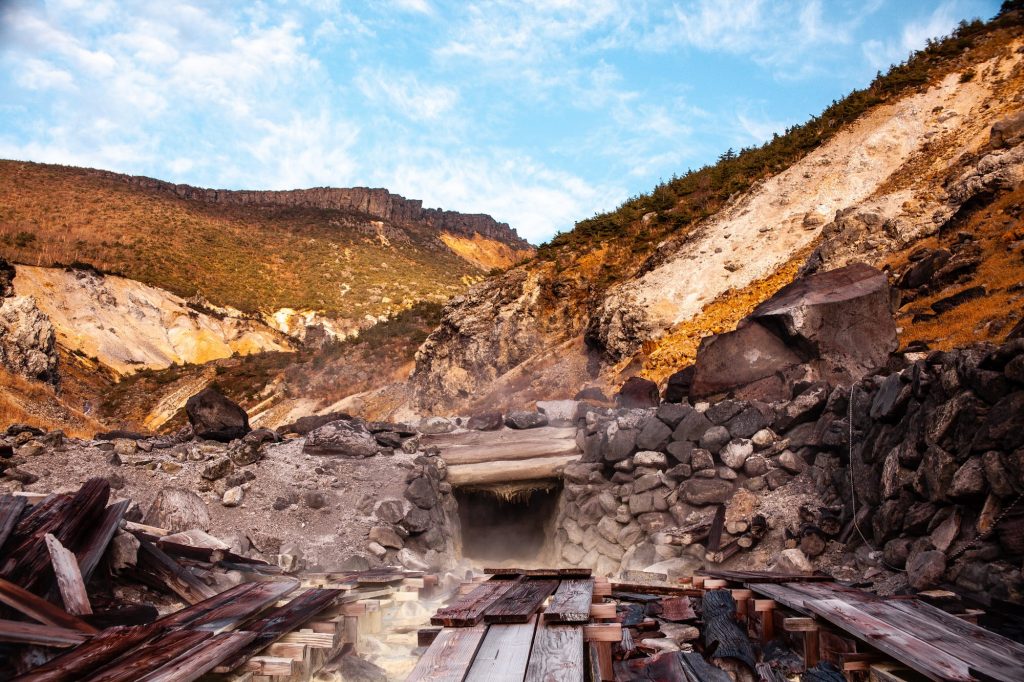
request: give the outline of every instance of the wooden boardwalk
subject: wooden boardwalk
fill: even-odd
[[[622,626],[618,623],[595,623],[600,618],[614,618],[614,609],[603,608],[604,598],[611,594],[611,586],[606,580],[583,577],[580,571],[536,570],[517,572],[513,569],[502,569],[485,581],[470,585],[465,595],[435,614],[431,623],[444,626],[406,680],[418,682],[469,682],[581,682],[585,679],[611,679],[611,643],[622,639]]]
[[[1024,682],[1024,646],[919,600],[906,597],[881,597],[865,591],[830,582],[765,583],[753,581],[745,583],[749,589],[783,606],[822,622],[846,633],[932,680]]]

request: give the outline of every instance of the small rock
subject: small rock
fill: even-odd
[[[764,448],[768,447],[778,440],[777,435],[770,429],[761,429],[754,434],[751,438],[751,442],[758,448]]]
[[[695,505],[720,504],[727,502],[733,493],[734,487],[732,483],[717,478],[713,479],[693,478],[683,482],[679,489],[681,498],[688,503]]]
[[[642,451],[635,454],[633,458],[633,463],[637,466],[644,466],[662,469],[667,468],[667,459],[665,454],[661,452],[651,451]]]
[[[430,570],[430,566],[415,552],[409,548],[405,548],[400,550],[397,557],[400,564],[408,570],[419,571],[426,571]]]
[[[484,431],[492,431],[501,429],[504,424],[504,419],[502,413],[498,412],[487,412],[471,416],[466,423],[469,430]]]
[[[140,542],[132,533],[122,532],[118,532],[111,542],[107,555],[110,567],[115,573],[127,568],[136,566],[138,550],[140,546]]]
[[[127,439],[115,439],[113,442],[113,452],[122,457],[134,455],[137,449],[137,445],[135,440]]]
[[[213,460],[206,465],[201,472],[201,476],[209,480],[218,480],[224,477],[232,471],[233,467],[231,460],[224,455]]]
[[[725,445],[730,441],[731,437],[727,428],[723,426],[711,426],[700,438],[700,447],[711,452],[713,454],[718,454]]]
[[[579,402],[574,400],[550,400],[546,401],[537,401],[536,406],[537,410],[545,416],[549,425],[553,426],[562,427],[572,426],[576,425],[578,410],[579,412]]]
[[[786,449],[778,457],[778,463],[783,469],[792,474],[797,474],[806,469],[807,465],[803,459],[790,450]]]
[[[427,417],[421,420],[417,428],[420,433],[430,435],[449,433],[453,431],[458,427],[450,420],[442,417],[433,416]]]
[[[222,505],[226,507],[236,507],[240,505],[244,498],[244,489],[240,486],[236,486],[225,491],[221,501]]]
[[[807,557],[800,549],[794,548],[780,551],[774,567],[775,571],[781,573],[803,573],[808,574],[813,573],[813,567]]]
[[[770,467],[767,459],[760,455],[755,455],[750,457],[744,462],[743,469],[745,474],[750,477],[766,475],[769,471]]]
[[[719,452],[719,456],[722,462],[727,466],[735,470],[742,469],[746,461],[753,453],[753,445],[751,441],[746,439],[736,439],[731,441]]]
[[[944,553],[937,550],[930,550],[916,553],[907,560],[906,566],[908,581],[911,587],[919,591],[930,589],[938,584],[946,570],[946,557]]]
[[[380,559],[386,555],[387,551],[383,546],[376,542],[370,541],[367,546],[367,550],[371,552],[375,556]]]
[[[374,526],[369,533],[369,541],[377,543],[384,547],[388,547],[396,549],[400,549],[404,547],[404,543],[395,530],[388,526]]]
[[[692,450],[690,461],[690,465],[693,471],[700,471],[714,468],[714,460],[710,452],[703,449],[697,448]]]

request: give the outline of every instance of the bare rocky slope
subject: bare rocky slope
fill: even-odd
[[[617,212],[585,221],[541,250],[537,258],[473,288],[447,305],[440,326],[419,350],[413,380],[419,408],[430,410],[479,405],[513,406],[541,398],[570,397],[589,384],[610,390],[635,373],[661,381],[692,362],[701,337],[726,331],[802,270],[828,270],[856,260],[883,267],[898,275],[909,266],[908,255],[964,231],[975,243],[976,261],[930,293],[939,299],[979,285],[1010,305],[995,315],[970,314],[981,301],[969,298],[931,317],[909,314],[901,318],[901,336],[944,348],[969,340],[1000,339],[1007,328],[983,323],[1020,315],[1020,295],[1003,282],[1024,278],[1020,254],[1017,190],[1024,175],[1021,113],[1024,107],[1024,49],[1019,12],[1009,10],[991,24],[963,25],[956,35],[929,48],[784,137],[657,188],[652,195],[628,202]],[[927,340],[914,329],[938,317]],[[903,306],[916,296],[904,291]]]

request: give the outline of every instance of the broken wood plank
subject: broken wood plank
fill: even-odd
[[[0,550],[2,550],[7,540],[18,521],[27,503],[26,497],[11,495],[5,495],[0,498]]]
[[[453,465],[448,467],[448,482],[457,487],[552,479],[560,479],[564,467],[579,460],[579,454],[561,456],[533,458],[514,461],[494,461],[475,464]]]
[[[236,654],[244,647],[252,642],[258,635],[254,632],[226,632],[210,636],[199,645],[182,653],[176,658],[169,661],[138,678],[138,682],[190,682],[197,679],[214,668],[222,661]]]
[[[75,554],[66,549],[52,534],[46,534],[44,538],[51,557],[51,562],[61,597],[68,613],[77,616],[88,615],[93,612]]]
[[[81,682],[137,682],[140,676],[147,673],[172,660],[209,638],[209,633],[184,630],[176,630],[164,634],[130,651],[83,678]]]
[[[669,597],[661,599],[662,612],[660,618],[673,622],[682,622],[694,620],[697,618],[696,614],[688,597]]]
[[[490,626],[474,658],[465,682],[520,682],[524,677],[538,620],[535,616],[525,623],[515,624],[498,624]]]
[[[98,633],[98,629],[78,617],[68,613],[52,603],[30,592],[11,582],[0,578],[0,602],[39,622],[56,627],[72,629],[90,635]]]
[[[592,577],[592,569],[581,567],[559,568],[540,568],[530,569],[515,567],[490,567],[482,569],[485,575],[502,576],[522,576],[542,578],[588,578]]]
[[[245,630],[257,633],[256,638],[245,646],[238,653],[221,663],[215,668],[215,672],[229,672],[240,666],[249,657],[306,622],[311,620],[334,603],[342,594],[341,590],[312,588],[305,591],[284,605],[269,612],[257,621],[246,625]]]
[[[175,561],[151,542],[140,540],[137,568],[144,573],[148,573],[155,580],[190,604],[196,604],[214,596],[216,592],[190,572]]]
[[[251,672],[263,676],[290,676],[294,674],[297,668],[296,663],[293,659],[284,657],[266,656],[253,656],[244,663],[236,672]]]
[[[88,536],[83,542],[82,547],[76,553],[83,581],[87,583],[104,555],[125,514],[131,503],[131,500],[123,500],[108,506]]]
[[[896,628],[839,599],[814,599],[805,602],[808,610],[896,659],[935,680],[952,680],[966,682],[972,680],[967,664],[949,653]]]
[[[44,646],[63,647],[75,646],[87,640],[89,635],[79,630],[56,626],[8,620],[0,620],[0,642],[5,642],[21,644],[32,644]]]
[[[551,580],[539,579],[520,582],[499,598],[494,601],[484,610],[484,622],[489,624],[496,623],[525,623],[539,609],[544,601],[559,585],[558,580]]]
[[[218,632],[233,628],[243,621],[256,615],[296,589],[299,581],[291,580],[242,583],[250,588],[218,605],[206,613],[190,620],[190,628]]]
[[[716,552],[720,549],[722,534],[724,529],[725,513],[725,505],[720,504],[717,507],[712,521],[709,530],[706,547],[709,552]]]
[[[589,580],[563,580],[555,591],[549,604],[544,612],[544,620],[556,622],[573,623],[581,623],[590,620],[593,586],[593,582]]]
[[[71,650],[54,658],[24,675],[17,678],[17,682],[73,682],[82,678],[88,673],[111,661],[141,644],[155,635],[160,629],[152,625],[135,627],[111,627]]]
[[[442,451],[441,456],[449,466],[475,464],[496,461],[511,461],[542,457],[573,455],[578,456],[579,451],[574,438],[546,439],[533,438],[526,440],[490,445],[469,445],[449,447]]]
[[[582,626],[542,622],[538,626],[531,650],[524,682],[582,682],[584,678],[584,642]]]
[[[462,682],[467,674],[475,655],[483,640],[487,626],[479,624],[473,626],[458,628],[444,628],[419,661],[407,678],[407,682]]]
[[[436,625],[455,627],[461,627],[475,625],[482,620],[484,612],[491,603],[500,598],[519,582],[516,580],[497,580],[493,579],[479,584],[469,593],[459,598],[449,606],[439,609],[431,619],[431,624]]]

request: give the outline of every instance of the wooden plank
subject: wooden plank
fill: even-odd
[[[443,629],[433,643],[420,659],[407,678],[407,682],[460,682],[464,679],[481,644],[487,629],[485,625],[479,624],[468,627]]]
[[[584,642],[582,626],[542,622],[539,625],[535,635],[524,680],[528,682],[584,682]]]
[[[81,549],[76,552],[81,574],[84,582],[88,582],[105,553],[127,510],[131,504],[131,500],[123,500],[108,506],[88,537],[84,541]]]
[[[75,554],[66,549],[52,534],[46,534],[44,538],[50,554],[53,569],[61,596],[66,609],[70,614],[78,616],[92,614],[92,609]]]
[[[253,672],[265,676],[290,676],[295,673],[297,667],[294,660],[290,658],[266,656],[254,656],[247,660],[239,670],[243,672]]]
[[[669,597],[661,599],[662,612],[659,617],[672,622],[682,622],[696,620],[697,616],[688,597]]]
[[[580,454],[562,456],[534,458],[514,461],[494,461],[475,464],[449,465],[447,481],[454,486],[486,485],[524,481],[530,481],[560,478],[563,470],[566,466],[579,460]]]
[[[13,495],[5,495],[0,498],[0,551],[3,551],[3,547],[18,521],[28,501],[25,497]]]
[[[227,632],[214,635],[206,639],[198,646],[184,652],[175,659],[169,661],[138,678],[138,682],[190,682],[197,679],[214,668],[223,660],[235,655],[244,647],[252,642],[258,635],[254,632]]]
[[[739,583],[752,583],[767,584],[790,583],[819,582],[833,582],[832,576],[822,573],[807,574],[785,573],[716,569],[703,569],[702,573],[713,578],[723,579]]]
[[[646,595],[677,596],[699,597],[703,595],[703,590],[681,586],[665,585],[648,585],[632,583],[620,581],[611,581],[611,588],[613,592],[621,592]]]
[[[0,578],[0,602],[39,622],[52,626],[77,630],[90,635],[98,633],[98,629],[76,616],[70,614],[48,601],[39,597],[11,582]]]
[[[120,656],[154,636],[160,630],[151,624],[146,626],[126,627],[117,626],[106,629],[86,642],[17,678],[17,682],[73,682],[82,678],[88,673]]]
[[[620,642],[622,639],[622,623],[601,623],[599,624],[586,624],[582,626],[585,641],[598,642]]]
[[[947,652],[898,629],[839,599],[808,600],[806,605],[808,610],[916,670],[935,680],[951,680],[969,682],[973,679],[965,663]]]
[[[139,677],[174,659],[209,638],[209,633],[184,630],[174,630],[132,650],[104,666],[87,677],[81,678],[82,682],[137,682]]]
[[[806,593],[800,592],[787,585],[764,583],[750,583],[746,585],[753,591],[768,597],[780,604],[786,607],[800,612],[805,614],[809,613],[805,603],[811,599]]]
[[[49,625],[42,625],[20,621],[0,620],[0,642],[5,642],[21,644],[32,644],[45,646],[62,647],[75,646],[87,640],[89,635],[79,630]]]
[[[484,622],[489,624],[496,623],[525,623],[539,609],[544,601],[559,586],[559,581],[539,579],[520,582],[510,590],[490,604],[484,611]]]
[[[215,591],[197,578],[152,543],[141,539],[138,557],[138,568],[142,571],[148,573],[168,589],[190,604],[196,604],[216,595]]]
[[[724,529],[725,517],[725,505],[721,504],[716,507],[716,511],[710,526],[707,540],[706,547],[709,552],[714,552],[720,549],[722,534]]]
[[[468,431],[444,434],[426,434],[421,437],[421,445],[434,445],[442,450],[441,457],[447,460],[448,451],[477,446],[498,447],[513,444],[533,442],[545,442],[567,440],[575,442],[576,432],[575,427],[552,427],[548,426],[525,430],[503,429],[492,431]]]
[[[616,604],[613,602],[604,602],[600,603],[591,603],[590,618],[599,620],[604,619],[614,619],[616,614]]]
[[[593,589],[593,581],[589,580],[565,580],[561,581],[544,613],[544,620],[556,622],[575,623],[587,622],[590,618]]]
[[[995,633],[967,622],[935,607],[915,599],[881,599],[871,593],[832,583],[820,583],[794,586],[797,590],[819,598],[838,597],[853,604],[859,609],[901,630],[926,641],[940,645],[946,651],[993,679],[1005,679],[1006,671],[1024,662],[1024,646]]]
[[[465,679],[469,682],[521,682],[525,675],[538,619],[535,615],[528,622],[519,624],[498,624],[490,626],[473,660],[472,665]]]
[[[475,445],[451,447],[443,450],[441,456],[449,466],[473,464],[495,461],[510,461],[534,458],[572,455],[579,456],[579,451],[574,438],[570,439],[550,440],[533,439],[515,443],[509,443],[490,446],[479,446]]]
[[[492,580],[478,584],[472,591],[458,599],[449,606],[439,609],[430,620],[432,625],[463,627],[477,624],[482,620],[484,611],[494,601],[500,598],[519,582],[515,580]]]
[[[583,567],[539,568],[530,569],[515,567],[485,567],[483,571],[485,575],[502,576],[523,576],[541,578],[592,578],[592,569]]]
[[[271,611],[256,622],[246,625],[245,630],[257,633],[256,638],[235,655],[220,663],[216,668],[215,672],[228,672],[242,665],[246,659],[302,624],[313,619],[320,613],[332,605],[342,593],[340,590],[311,588],[296,597],[286,604]]]
[[[818,630],[818,626],[813,618],[803,617],[792,617],[783,619],[783,629],[787,632],[812,632]]]
[[[190,621],[192,629],[220,632],[234,627],[244,620],[252,617],[275,603],[297,588],[298,580],[291,580],[242,583],[251,587],[238,596],[224,601],[208,612]]]

